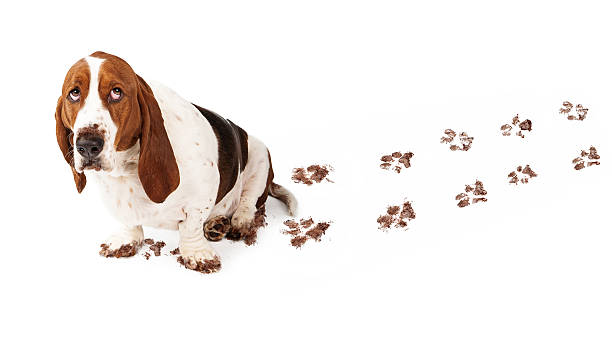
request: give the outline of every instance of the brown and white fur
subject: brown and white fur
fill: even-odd
[[[257,209],[264,204],[268,194],[282,200],[292,215],[298,203],[288,190],[272,182],[273,174],[268,148],[259,140],[247,134],[239,127],[215,114],[190,103],[168,88],[156,83],[148,84],[134,72],[126,62],[115,56],[99,51],[78,61],[67,73],[55,113],[57,140],[65,159],[71,167],[77,188],[80,193],[86,184],[86,176],[97,181],[107,208],[124,226],[109,238],[105,244],[110,253],[131,246],[139,248],[144,238],[142,226],[178,229],[180,253],[187,268],[196,269],[219,259],[204,235],[203,228],[206,222],[219,216],[230,218],[232,227],[239,232],[251,226]],[[75,152],[74,146],[79,138],[97,134],[105,143],[96,159],[88,159]]]

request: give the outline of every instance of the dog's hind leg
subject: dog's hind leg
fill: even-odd
[[[232,216],[231,223],[232,228],[227,235],[228,239],[238,240],[246,234],[253,225],[257,210],[264,205],[268,195],[268,191],[273,178],[273,174],[269,154],[267,149],[260,141],[253,137],[249,137],[248,146],[249,146],[248,161],[242,174],[242,190],[237,208]]]

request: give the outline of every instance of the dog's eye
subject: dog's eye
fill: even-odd
[[[116,87],[112,89],[109,95],[109,99],[114,102],[119,101],[122,97],[122,93],[121,89]]]
[[[76,102],[79,101],[80,97],[80,91],[77,87],[69,92],[69,98],[72,102]]]

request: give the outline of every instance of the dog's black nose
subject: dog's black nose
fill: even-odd
[[[98,156],[101,152],[104,145],[104,141],[103,138],[97,135],[90,135],[81,135],[77,138],[76,143],[76,148],[80,155],[88,159],[92,159]]]

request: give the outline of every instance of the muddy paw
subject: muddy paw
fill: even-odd
[[[230,231],[226,234],[226,238],[233,240],[242,240],[249,246],[254,244],[257,239],[257,233],[259,229],[264,227],[268,224],[265,221],[266,214],[265,213],[265,205],[255,211],[253,215],[248,215],[253,213],[248,209],[244,211],[237,211],[233,216],[231,222],[232,223]]]
[[[219,271],[221,268],[221,263],[219,257],[215,256],[211,259],[206,259],[202,257],[198,257],[190,256],[184,257],[180,256],[177,257],[177,261],[186,268],[208,274],[209,273],[213,273]]]
[[[224,237],[226,233],[230,232],[231,228],[230,220],[224,216],[218,216],[211,219],[204,225],[204,235],[208,241],[220,241]]]
[[[226,235],[226,238],[230,240],[236,241],[240,241],[242,239],[242,235],[240,231],[232,227],[228,232]]]
[[[114,250],[109,244],[100,244],[101,249],[99,252],[100,255],[107,258],[113,257],[117,258],[134,256],[138,251],[142,245],[134,241],[130,244],[124,244]]]
[[[253,227],[254,221],[254,215],[253,215],[256,211],[255,209],[241,208],[236,211],[232,217],[231,221],[231,225],[227,233],[226,238],[237,241],[241,240],[247,236],[249,232],[249,229]]]

